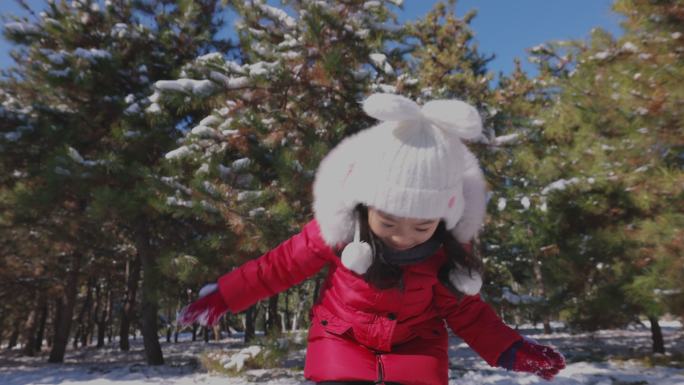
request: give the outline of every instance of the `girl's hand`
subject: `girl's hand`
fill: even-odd
[[[223,300],[216,284],[210,284],[204,286],[200,291],[198,299],[182,309],[177,316],[177,322],[182,326],[187,326],[197,322],[201,325],[206,327],[215,325],[221,317],[224,314],[229,310]]]
[[[499,366],[515,371],[533,373],[547,380],[551,380],[561,369],[565,368],[565,360],[563,356],[553,348],[548,346],[538,344],[527,339],[523,339],[515,343],[502,354],[498,362]]]

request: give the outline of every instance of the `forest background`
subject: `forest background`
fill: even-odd
[[[467,144],[478,155],[491,188],[487,222],[475,248],[487,266],[484,295],[509,324],[541,323],[549,333],[555,320],[576,331],[626,327],[648,319],[655,353],[665,351],[659,320],[684,317],[684,136],[682,118],[684,99],[684,1],[617,0],[611,7],[622,18],[619,37],[601,28],[590,30],[587,39],[549,42],[529,48],[527,69],[517,60],[509,74],[487,70],[493,56],[478,49],[473,11],[462,12],[456,2],[440,3],[418,20],[398,21],[401,1],[330,1],[296,0],[283,2],[184,0],[49,2],[27,16],[6,18],[2,33],[11,44],[13,64],[2,70],[0,98],[0,341],[10,347],[20,344],[26,356],[49,348],[49,362],[63,362],[66,347],[100,346],[117,338],[121,350],[129,350],[129,336],[141,331],[147,364],[164,363],[159,338],[174,339],[176,311],[195,297],[199,287],[293,235],[312,216],[310,188],[319,160],[343,138],[374,123],[361,111],[359,101],[372,92],[398,93],[422,102],[440,98],[458,98],[477,106],[486,124],[482,137]],[[213,336],[238,330],[250,341],[259,329],[272,336],[307,327],[309,310],[324,276],[324,272],[239,314],[226,317]],[[232,34],[226,35],[226,18],[231,19]]]

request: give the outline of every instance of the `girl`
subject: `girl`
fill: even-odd
[[[517,371],[534,373],[549,380],[565,366],[564,358],[553,349],[527,340],[506,325],[480,297],[482,263],[471,254],[471,243],[484,221],[486,184],[476,159],[460,140],[478,138],[482,128],[481,119],[475,108],[457,100],[437,100],[420,107],[409,99],[393,94],[373,94],[363,103],[364,112],[382,122],[344,140],[324,158],[317,171],[314,186],[314,219],[304,226],[302,231],[259,258],[251,261],[219,278],[218,283],[202,290],[199,299],[184,309],[178,317],[181,324],[196,322],[211,326],[227,311],[240,312],[257,302],[297,284],[326,266],[330,268],[317,302],[312,309],[304,376],[320,384],[448,384],[448,335],[445,324],[491,365]]]

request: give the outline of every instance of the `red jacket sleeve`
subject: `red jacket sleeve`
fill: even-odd
[[[246,309],[261,299],[271,296],[297,284],[318,271],[330,260],[326,259],[331,255],[320,235],[320,230],[316,221],[312,219],[300,232],[258,258],[244,264],[219,278],[218,287],[224,301],[231,312],[237,313]]]
[[[435,302],[440,316],[446,320],[449,327],[454,333],[462,339],[491,366],[495,366],[501,354],[515,342],[523,337],[503,322],[489,305],[482,300],[479,295],[465,296],[459,298],[442,284],[436,284],[435,289]]]

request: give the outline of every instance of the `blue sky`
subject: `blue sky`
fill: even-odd
[[[459,0],[456,5],[456,15],[461,16],[473,8],[478,11],[477,17],[473,20],[472,25],[480,52],[487,54],[495,54],[496,58],[489,64],[489,70],[497,74],[501,72],[508,74],[513,68],[513,61],[515,57],[521,58],[525,71],[533,71],[533,66],[526,61],[526,49],[548,41],[574,39],[587,39],[592,28],[601,27],[616,35],[620,34],[620,16],[612,12],[610,8],[612,0]],[[397,13],[401,21],[414,20],[426,14],[436,2],[432,0],[404,0],[404,10]],[[6,68],[12,64],[8,54],[10,47],[7,41],[0,37],[0,68]],[[0,14],[24,14],[13,0],[0,0]],[[39,9],[44,0],[26,0],[35,9]]]

